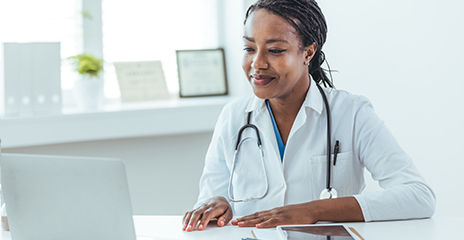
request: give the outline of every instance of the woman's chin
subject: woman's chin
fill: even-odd
[[[278,82],[272,81],[264,85],[262,85],[254,84],[250,82],[252,84],[250,84],[252,88],[255,95],[256,96],[259,98],[264,99],[268,99],[276,95],[277,91],[278,93],[278,88],[276,87],[276,83]]]
[[[272,95],[269,90],[260,89],[254,88],[253,90],[256,97],[257,97],[261,99],[267,99],[271,98]]]

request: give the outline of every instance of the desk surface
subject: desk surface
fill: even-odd
[[[435,217],[428,219],[401,221],[374,222],[368,223],[346,223],[346,225],[353,227],[367,240],[382,240],[419,239],[423,240],[448,239],[457,239],[461,238],[462,233],[461,229],[464,225],[464,217]],[[274,229],[268,229],[261,232],[255,228],[241,228],[230,225],[220,228],[213,225],[202,231],[188,232],[182,231],[181,216],[134,216],[134,221],[138,240],[167,239],[167,240],[176,239],[238,239],[251,237],[251,230],[257,231],[258,238],[260,235],[275,236],[271,239],[279,239],[277,234],[273,234]],[[0,240],[11,240],[10,233],[2,231],[0,235]]]

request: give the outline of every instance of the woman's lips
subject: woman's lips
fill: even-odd
[[[276,78],[268,75],[252,75],[252,81],[254,85],[260,86],[264,86],[271,82],[271,81],[275,79]]]

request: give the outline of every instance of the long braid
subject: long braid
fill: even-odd
[[[316,52],[309,64],[308,72],[316,82],[325,86],[334,87],[332,78],[329,79],[321,66],[326,59],[322,47],[326,40],[327,34],[327,26],[324,15],[315,0],[258,0],[255,4],[251,5],[246,12],[245,23],[251,13],[258,9],[265,9],[284,18],[296,29],[300,36],[302,43],[301,49],[312,44],[312,43],[316,43]],[[328,72],[331,73],[330,67],[327,62]]]

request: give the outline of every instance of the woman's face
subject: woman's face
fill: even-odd
[[[309,46],[302,50],[301,47],[301,41],[295,28],[283,18],[264,9],[258,9],[249,16],[244,27],[244,54],[242,67],[257,97],[264,99],[278,98],[285,99],[293,93],[306,92],[309,85],[308,66],[307,64],[314,54],[315,44]]]

